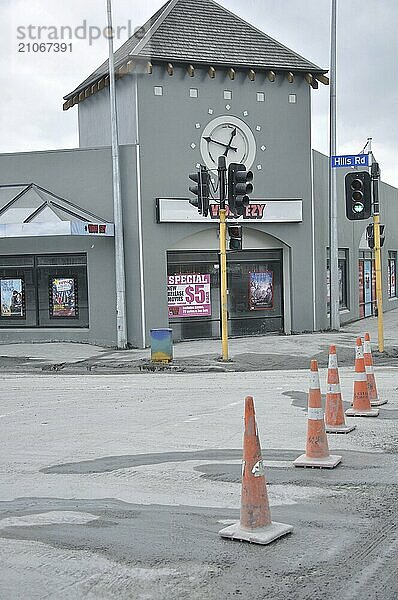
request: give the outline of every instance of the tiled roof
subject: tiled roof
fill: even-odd
[[[118,49],[115,54],[115,67],[119,66],[129,59],[140,58],[156,62],[161,61],[199,65],[225,66],[239,68],[264,69],[324,74],[326,70],[305,59],[212,0],[170,0],[143,26],[144,38],[137,33]],[[64,99],[68,99],[96,82],[102,77],[108,74],[108,61],[105,61],[94,73]]]

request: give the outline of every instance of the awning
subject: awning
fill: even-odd
[[[0,238],[36,237],[55,236],[91,236],[114,237],[114,224],[78,206],[35,184],[31,183],[23,185],[0,185]]]

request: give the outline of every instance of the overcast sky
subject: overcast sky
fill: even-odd
[[[107,40],[102,37],[90,44],[88,39],[72,39],[73,52],[40,54],[18,51],[20,43],[35,40],[20,39],[28,26],[79,27],[86,21],[88,26],[104,27],[106,23],[106,0],[0,0],[0,123],[1,127],[0,152],[9,152],[78,147],[77,108],[62,112],[63,96],[73,89],[107,57]],[[398,0],[338,0],[338,129],[337,154],[359,153],[369,137],[373,137],[373,151],[381,166],[383,180],[398,187],[398,170],[396,166],[398,151],[398,82],[396,61],[398,52]],[[218,0],[222,4],[293,50],[325,69],[329,69],[330,45],[330,18],[331,0]],[[113,0],[114,26],[139,27],[163,4],[164,0]],[[313,148],[328,154],[328,122],[329,88],[320,84],[320,89],[312,93],[313,118],[312,122]],[[117,47],[126,40],[126,30],[115,43]],[[49,41],[44,32],[43,41]]]

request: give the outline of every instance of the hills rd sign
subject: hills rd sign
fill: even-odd
[[[349,155],[331,156],[331,164],[332,168],[336,168],[343,167],[347,168],[350,167],[369,167],[369,154],[359,154],[357,155]]]

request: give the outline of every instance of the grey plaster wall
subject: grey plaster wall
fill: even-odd
[[[63,237],[51,237],[23,238],[0,238],[0,255],[66,253],[87,252],[88,285],[90,306],[89,329],[13,329],[1,330],[2,341],[53,341],[57,340],[87,342],[111,346],[115,344],[115,317],[114,238],[82,237],[75,236]],[[40,152],[0,155],[0,184],[27,183],[34,182],[81,207],[93,212],[106,220],[113,222],[111,163],[110,149]],[[127,147],[123,152],[123,156],[129,153]],[[129,189],[129,181],[125,185]]]
[[[329,162],[328,157],[314,150],[313,154],[314,168],[314,192],[315,226],[316,300],[316,319],[317,329],[326,329],[329,324],[327,312],[326,268],[326,262],[329,234],[328,224],[329,220],[328,182],[329,173],[328,168]],[[346,173],[350,170],[338,169],[337,174],[338,204],[338,226],[339,248],[349,250],[349,279],[348,283],[349,305],[348,310],[341,311],[341,322],[344,323],[359,319],[359,277],[358,266],[360,246],[366,227],[371,221],[349,221],[345,215],[345,193],[344,180]],[[380,186],[381,214],[381,222],[387,224],[385,245],[382,251],[382,265],[384,310],[390,310],[398,307],[398,300],[388,300],[388,251],[396,250],[398,246],[398,190],[382,182]]]
[[[184,69],[176,69],[172,78],[160,67],[155,67],[152,76],[139,76],[138,84],[139,96],[138,100],[139,112],[138,128],[141,158],[140,169],[142,186],[143,223],[145,255],[144,262],[146,316],[146,330],[167,325],[167,306],[165,301],[166,277],[166,249],[178,246],[178,241],[203,230],[203,224],[157,224],[155,220],[155,197],[188,197],[188,174],[202,161],[199,150],[199,140],[205,125],[216,116],[233,115],[245,121],[256,135],[258,151],[253,167],[255,191],[252,198],[303,198],[303,224],[278,224],[256,225],[258,229],[270,234],[292,248],[291,261],[292,330],[296,331],[313,330],[311,185],[310,118],[310,88],[302,78],[296,78],[294,85],[280,76],[271,84],[262,74],[253,82],[249,81],[245,73],[237,73],[236,81],[232,81],[221,71],[214,80],[210,79],[205,71],[196,69],[194,78],[190,78]],[[163,86],[163,96],[154,96],[153,86]],[[199,98],[189,98],[189,88],[198,88]],[[257,102],[257,91],[266,92],[266,102]],[[223,90],[232,90],[233,100],[224,100]],[[297,103],[289,103],[289,94],[297,94]],[[268,148],[264,153],[260,149],[262,143]],[[256,131],[257,126],[261,126],[261,132]],[[262,170],[256,168],[261,164]]]
[[[80,148],[107,146],[111,146],[111,132],[110,113],[109,88],[104,88],[103,90],[88,98],[83,102],[78,105],[79,142]],[[117,81],[117,102],[119,141],[121,145],[135,144],[136,140],[135,111],[135,101],[136,96],[135,91],[134,81],[131,75]]]

